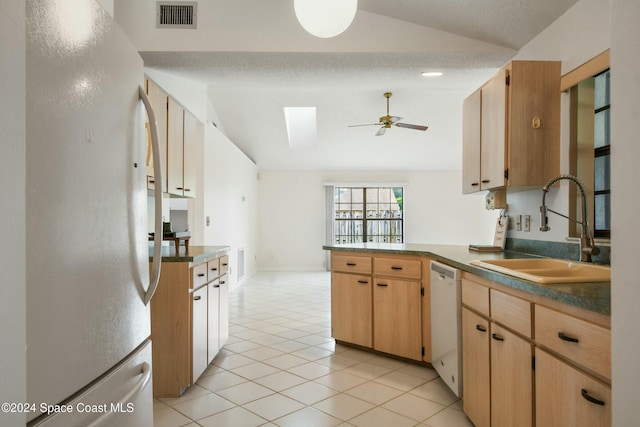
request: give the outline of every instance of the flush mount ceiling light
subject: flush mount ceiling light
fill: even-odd
[[[422,75],[424,77],[438,77],[443,75],[443,73],[438,71],[425,71],[427,72],[423,72]]]
[[[312,35],[322,38],[329,38],[339,35],[349,27],[355,16],[357,8],[357,0],[294,0],[294,8],[297,19],[303,28]]]

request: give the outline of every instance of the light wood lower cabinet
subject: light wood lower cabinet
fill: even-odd
[[[563,304],[540,299],[524,293],[508,290],[502,285],[465,273],[462,284],[463,409],[476,427],[527,426],[535,425],[541,427],[611,426],[610,348],[610,331],[597,316],[572,308],[564,308]],[[574,315],[562,312],[563,308]],[[544,304],[552,304],[552,310]]]
[[[491,426],[496,427],[509,427],[514,426],[525,427],[532,426],[533,420],[533,368],[532,364],[533,348],[531,342],[520,337],[495,323],[491,323],[491,347],[490,351],[491,367]]]
[[[372,276],[333,272],[331,276],[331,312],[332,336],[337,340],[372,348]]]
[[[186,388],[195,383],[228,338],[228,288],[226,275],[216,275],[218,259],[192,266],[189,262],[163,262],[161,275],[157,290],[151,302],[151,330],[153,347],[153,397],[179,397]],[[212,273],[208,267],[215,268]]]
[[[373,348],[376,350],[415,360],[422,360],[421,298],[420,294],[421,286],[420,281],[410,280],[400,280],[375,277],[373,291],[373,325],[374,337]]]
[[[464,306],[462,312],[462,338],[463,346],[462,350],[463,370],[463,410],[476,427],[487,427],[491,426],[490,401],[491,394],[490,381],[490,335],[489,320],[475,313]]]
[[[540,349],[536,349],[535,353],[536,359],[536,418],[538,426],[553,427],[604,427],[611,426],[611,388],[583,373],[576,368]]]

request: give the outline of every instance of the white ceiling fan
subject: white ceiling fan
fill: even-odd
[[[425,131],[429,128],[427,126],[411,124],[401,123],[402,117],[394,116],[389,115],[389,99],[392,95],[391,91],[383,94],[387,101],[387,114],[379,118],[379,122],[367,124],[351,125],[348,127],[369,126],[380,126],[379,130],[376,132],[375,136],[379,136],[384,135],[385,131],[393,125],[398,127],[411,129]]]

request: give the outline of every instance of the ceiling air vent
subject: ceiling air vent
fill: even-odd
[[[196,29],[197,3],[195,2],[169,2],[164,1],[156,3],[156,28],[177,28]]]

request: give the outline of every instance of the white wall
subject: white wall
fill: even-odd
[[[581,0],[520,50],[513,59],[526,60],[562,60],[562,74],[569,72],[609,48],[610,25],[609,20],[609,0]],[[529,191],[508,194],[509,215],[531,215],[531,232],[509,230],[508,236],[517,238],[550,241],[566,241],[569,227],[567,220],[555,215],[549,215],[550,232],[540,232],[539,209],[543,192],[539,189]],[[560,173],[569,173],[569,96],[564,92],[561,96],[561,152]],[[559,188],[552,188],[547,195],[548,206],[557,211],[567,213],[569,204],[568,197],[569,182],[564,180]]]
[[[461,171],[414,172],[410,171],[395,172],[375,171],[261,171],[258,185],[260,202],[258,266],[259,270],[285,271],[290,270],[321,270],[325,268],[325,252],[321,249],[325,242],[325,182],[353,183],[359,185],[370,183],[377,185],[384,183],[406,183],[404,202],[405,226],[405,243],[463,244],[491,244],[493,240],[494,223],[499,211],[485,211],[484,206],[484,195],[472,196],[462,196]]]
[[[25,88],[25,3],[21,0],[3,1],[0,16],[0,91],[6,101],[0,104],[0,128],[3,134],[0,146],[0,201],[0,216],[3,222],[3,243],[0,258],[0,270],[2,274],[0,285],[0,376],[2,384],[0,388],[0,402],[26,402],[26,216],[25,195],[26,183]],[[0,425],[25,425],[26,418],[24,414],[12,414],[0,413]]]
[[[214,126],[206,124],[205,131],[202,178],[197,185],[201,183],[205,193],[196,202],[194,217],[194,230],[197,235],[202,237],[202,241],[195,240],[195,242],[207,245],[230,245],[230,278],[231,290],[257,271],[258,207],[258,199],[257,166]],[[243,277],[238,277],[238,250],[242,247],[245,252],[245,273]],[[206,216],[210,217],[210,226],[206,225]]]
[[[640,145],[638,140],[640,133],[640,105],[637,98],[640,93],[640,26],[638,20],[640,16],[640,3],[636,0],[611,0],[611,94],[612,110],[611,114],[612,144],[611,154],[612,204],[612,241],[616,241],[612,248],[612,342],[613,426],[628,426],[637,425],[640,418],[640,391],[637,386],[640,382],[640,331],[640,313],[638,306],[640,295],[638,259],[640,235],[638,184],[640,180]]]

